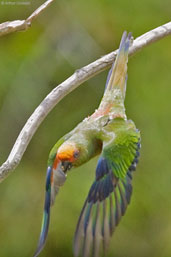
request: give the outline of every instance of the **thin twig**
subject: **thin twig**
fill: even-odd
[[[8,174],[14,170],[19,163],[32,137],[42,122],[48,114],[55,106],[58,102],[73,90],[87,80],[104,70],[112,64],[116,57],[118,49],[115,51],[110,53],[74,72],[75,73],[51,91],[35,110],[28,120],[23,128],[20,133],[13,147],[9,156],[0,168],[0,181],[6,178]],[[150,31],[135,39],[129,51],[129,55],[132,55],[150,44],[159,40],[171,34],[171,22],[163,25]]]
[[[8,21],[0,24],[0,36],[3,36],[10,33],[14,32],[27,30],[31,25],[32,21],[40,15],[42,11],[43,11],[55,0],[48,0],[43,4],[30,15],[26,20],[22,20]]]

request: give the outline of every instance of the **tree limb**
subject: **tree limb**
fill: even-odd
[[[47,0],[47,1],[34,11],[26,20],[22,20],[8,21],[0,24],[0,36],[3,36],[10,33],[14,32],[27,30],[31,25],[32,21],[40,15],[42,11],[43,11],[55,0]]]
[[[112,64],[116,57],[118,49],[115,51],[110,53],[74,72],[75,73],[51,91],[35,110],[28,120],[23,128],[20,133],[13,147],[9,156],[0,168],[0,182],[4,179],[16,168],[20,161],[32,137],[42,122],[48,114],[55,106],[58,102],[73,90],[87,80],[104,70]],[[152,43],[157,41],[171,34],[171,22],[163,25],[150,31],[135,39],[129,51],[129,56],[130,56]]]

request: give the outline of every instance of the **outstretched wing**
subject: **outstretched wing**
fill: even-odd
[[[98,257],[101,243],[102,240],[104,250],[107,248],[110,237],[121,218],[124,214],[130,201],[132,190],[132,171],[135,170],[138,160],[140,145],[140,134],[138,130],[124,130],[116,136],[113,141],[108,144],[104,145],[103,150],[98,162],[96,170],[96,178],[90,189],[89,193],[82,210],[76,229],[74,241],[74,255],[78,257],[82,248],[82,257],[88,257],[92,251],[94,257]]]
[[[61,167],[56,158],[56,154],[58,149],[63,142],[69,138],[70,134],[67,134],[58,141],[52,149],[49,156],[47,172],[46,180],[46,184],[45,191],[46,189],[45,195],[45,199],[43,215],[41,231],[39,241],[34,257],[37,257],[42,250],[45,244],[48,232],[50,220],[50,209],[54,202],[56,194],[58,193],[59,189],[64,183],[66,179],[66,174],[62,171]]]
[[[46,184],[45,201],[44,205],[44,209],[42,223],[41,231],[38,245],[36,251],[34,255],[34,257],[37,257],[43,248],[45,243],[48,231],[50,218],[50,212],[51,194],[51,184],[52,172],[52,168],[50,167],[48,167],[47,171]]]

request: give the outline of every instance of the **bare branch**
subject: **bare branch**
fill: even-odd
[[[48,0],[43,4],[30,15],[26,20],[22,20],[8,21],[0,24],[0,36],[1,36],[14,32],[27,30],[31,25],[32,21],[39,16],[41,12],[45,10],[54,0]]]
[[[117,50],[106,55],[86,66],[78,70],[71,76],[51,91],[35,110],[28,120],[23,128],[20,133],[13,147],[9,156],[0,168],[0,181],[6,178],[8,174],[13,171],[20,161],[32,137],[42,122],[48,114],[55,106],[58,102],[73,90],[87,80],[92,77],[109,67],[115,59],[117,54]],[[171,22],[170,22],[150,31],[135,39],[132,46],[129,51],[129,55],[132,55],[152,43],[161,39],[171,34]]]

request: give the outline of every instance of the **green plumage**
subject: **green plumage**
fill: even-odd
[[[125,212],[130,201],[132,190],[132,173],[135,169],[138,161],[140,145],[140,133],[137,129],[133,121],[127,119],[124,104],[127,75],[128,49],[131,43],[131,34],[124,33],[120,45],[119,51],[116,60],[111,69],[108,76],[104,95],[98,109],[90,116],[86,118],[71,131],[57,142],[51,151],[49,156],[48,165],[52,171],[51,180],[51,204],[53,204],[57,193],[60,187],[64,184],[68,169],[76,167],[81,165],[88,161],[96,155],[100,155],[97,165],[95,179],[91,187],[81,213],[76,229],[74,241],[74,255],[78,257],[82,251],[82,257],[88,257],[92,251],[93,257],[99,257],[100,244],[103,243],[104,251],[108,247],[109,239],[122,216]],[[44,243],[46,238],[41,235]],[[39,245],[40,250],[43,245]]]

